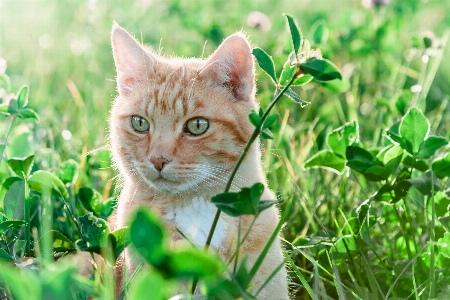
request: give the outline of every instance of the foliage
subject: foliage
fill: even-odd
[[[246,290],[258,266],[248,270],[243,259],[235,262],[236,268],[227,274],[225,263],[212,253],[185,246],[168,247],[169,233],[152,211],[139,211],[130,226],[112,231],[106,223],[116,205],[114,176],[104,130],[110,103],[104,99],[114,93],[113,73],[108,34],[112,17],[136,34],[141,31],[146,43],[157,47],[162,36],[165,52],[188,56],[197,55],[206,39],[205,53],[211,52],[224,37],[243,27],[257,46],[253,52],[261,71],[269,76],[258,76],[258,96],[262,109],[249,115],[250,122],[255,126],[254,141],[260,137],[265,145],[264,160],[271,188],[288,200],[280,204],[284,214],[278,228],[283,227],[293,295],[296,299],[386,299],[390,298],[445,299],[449,290],[450,243],[449,140],[449,63],[444,58],[450,20],[444,13],[450,9],[447,1],[363,1],[364,7],[353,1],[300,1],[297,6],[288,1],[218,2],[157,0],[150,8],[139,2],[125,8],[118,2],[47,1],[40,14],[21,6],[21,15],[15,13],[19,4],[3,3],[0,21],[2,32],[2,56],[8,61],[10,78],[3,72],[0,58],[0,259],[0,299],[10,294],[16,299],[61,299],[62,295],[68,299],[110,299],[114,297],[113,266],[122,251],[131,244],[143,265],[134,274],[130,274],[123,297],[137,300],[147,296],[150,288],[155,298],[172,297],[178,282],[200,278],[200,289],[206,297],[222,299],[252,298]],[[255,215],[274,203],[261,198],[261,186],[257,185],[235,192],[225,191],[212,200],[222,212],[235,216],[246,214]],[[251,10],[262,10],[272,21],[272,30],[264,33],[241,22]],[[93,253],[92,278],[78,276],[80,265],[72,262],[72,253],[80,252]],[[45,31],[36,25],[38,16],[52,17],[52,28]],[[14,26],[20,22],[32,29],[26,39]],[[287,6],[291,15],[282,20],[279,15]],[[302,33],[296,19],[308,30]],[[284,26],[289,34],[280,34]],[[28,81],[29,86],[15,86]]]

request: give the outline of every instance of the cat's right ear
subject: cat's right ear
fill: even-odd
[[[111,35],[111,39],[114,59],[117,72],[117,84],[119,93],[123,96],[127,96],[132,90],[133,85],[139,82],[145,82],[148,78],[148,72],[152,69],[153,63],[153,59],[147,51],[125,30],[116,23],[114,22]]]

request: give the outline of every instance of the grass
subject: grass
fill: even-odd
[[[49,210],[49,198],[53,200],[53,220],[31,215],[31,227],[37,227],[39,237],[50,228],[60,231],[71,241],[84,238],[75,227],[86,225],[74,222],[71,214],[78,217],[93,209],[96,199],[103,199],[95,215],[107,215],[114,202],[114,173],[109,167],[109,154],[106,148],[108,111],[115,94],[114,69],[108,33],[114,20],[147,44],[169,55],[192,56],[208,56],[226,36],[242,28],[248,33],[253,43],[273,56],[278,75],[291,48],[282,13],[289,12],[298,20],[305,36],[341,69],[344,79],[341,85],[314,83],[295,89],[303,99],[312,103],[304,108],[285,98],[274,108],[280,115],[278,123],[271,128],[276,138],[264,142],[264,162],[271,188],[284,198],[292,199],[291,211],[283,228],[293,293],[295,299],[444,299],[449,290],[449,215],[447,207],[450,203],[448,176],[440,178],[428,193],[410,187],[402,199],[395,201],[388,197],[376,202],[373,195],[387,182],[395,183],[404,166],[414,179],[425,174],[418,167],[407,167],[403,160],[386,181],[371,181],[361,172],[347,166],[339,173],[322,168],[305,168],[305,163],[320,151],[330,149],[327,138],[334,129],[354,120],[358,123],[360,147],[376,154],[389,143],[383,132],[402,120],[412,106],[419,108],[430,122],[430,134],[450,139],[449,86],[450,76],[449,47],[424,46],[423,38],[430,30],[443,45],[448,37],[450,3],[446,1],[391,1],[390,5],[366,8],[358,1],[249,1],[137,1],[126,6],[120,1],[5,1],[0,1],[0,54],[8,63],[7,73],[10,77],[14,93],[23,84],[29,84],[29,106],[39,114],[41,122],[36,124],[18,119],[14,122],[5,155],[0,165],[0,182],[14,174],[6,163],[6,158],[35,156],[31,174],[38,170],[79,174],[65,181],[69,196],[64,198],[32,192],[29,198],[32,210],[40,205]],[[98,278],[92,281],[71,275],[71,266],[61,268],[59,282],[49,286],[53,262],[44,262],[42,274],[29,280],[41,289],[40,295],[48,295],[60,290],[58,285],[71,287],[71,298],[84,299],[76,290],[91,292],[99,299],[108,299],[112,289]],[[248,26],[246,16],[253,10],[263,11],[273,23],[268,33]],[[275,92],[270,81],[258,68],[258,100],[266,108]],[[14,226],[1,242],[13,251],[15,240],[24,232]],[[2,276],[12,290],[16,286],[27,289],[15,272]],[[0,141],[5,137],[12,119],[7,116],[0,116]],[[432,170],[431,163],[448,152],[448,144],[426,161],[426,170]],[[98,191],[96,198],[91,195],[80,196],[81,186]],[[136,278],[136,287],[160,279]],[[111,269],[106,269],[103,274],[105,282],[111,279]],[[66,163],[73,158],[74,164]]]

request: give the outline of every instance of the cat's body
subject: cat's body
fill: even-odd
[[[254,128],[248,120],[248,114],[258,108],[255,101],[254,64],[250,47],[244,35],[240,33],[230,36],[208,60],[190,59],[166,59],[143,47],[118,25],[114,25],[112,35],[113,52],[117,69],[118,96],[112,108],[110,122],[111,133],[110,137],[113,154],[118,168],[124,179],[124,187],[120,197],[115,228],[126,226],[129,217],[137,207],[144,206],[151,207],[160,213],[171,229],[173,243],[182,242],[183,239],[176,229],[181,231],[200,247],[204,245],[216,211],[215,207],[210,201],[211,197],[223,191],[230,174]],[[241,249],[241,257],[248,254],[250,266],[254,263],[276,226],[279,218],[277,208],[271,207],[260,215]],[[234,191],[257,182],[266,182],[261,165],[259,143],[254,143],[238,172],[232,187]],[[239,218],[230,217],[222,213],[211,244],[224,257],[233,253],[236,245]],[[277,237],[253,282],[255,291],[283,261],[280,242]],[[259,299],[288,299],[286,273],[283,267],[259,295]],[[252,220],[253,216],[242,216],[241,221],[241,232],[245,233]],[[127,251],[125,257],[128,274],[137,266]],[[275,199],[274,194],[267,187],[261,199]]]

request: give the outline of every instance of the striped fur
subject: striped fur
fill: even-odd
[[[123,178],[124,184],[120,197],[115,228],[126,226],[129,215],[139,206],[148,206],[158,211],[172,229],[174,243],[181,242],[181,236],[176,233],[175,226],[199,244],[204,243],[215,212],[215,207],[208,201],[212,196],[223,191],[230,174],[253,130],[248,118],[250,111],[259,109],[255,99],[254,64],[249,43],[243,33],[237,33],[227,38],[208,60],[174,58],[168,59],[155,54],[152,50],[141,45],[123,29],[115,24],[112,33],[112,44],[117,73],[118,96],[114,102],[110,117],[110,141],[116,166]],[[243,245],[243,255],[249,255],[249,267],[255,261],[277,224],[279,218],[277,209],[273,207],[264,212],[257,220],[248,238]],[[266,185],[265,177],[261,166],[259,144],[254,142],[232,186],[233,191],[260,181]],[[222,214],[215,238],[212,244],[223,256],[232,251],[237,239],[238,218],[232,218]],[[260,285],[283,260],[279,238],[277,238],[255,279],[252,290],[256,291]],[[260,299],[288,299],[286,273],[283,268],[260,294]],[[186,131],[186,121],[198,117],[209,120],[209,127],[204,134],[196,136]],[[141,116],[151,124],[148,132],[137,132],[131,125],[131,116]],[[137,266],[127,251],[125,260],[128,273]],[[243,233],[251,222],[251,216],[243,216],[241,220]],[[262,198],[275,199],[274,195],[267,187]],[[159,170],[154,162],[159,160],[165,162]],[[119,281],[121,266],[117,266]]]

